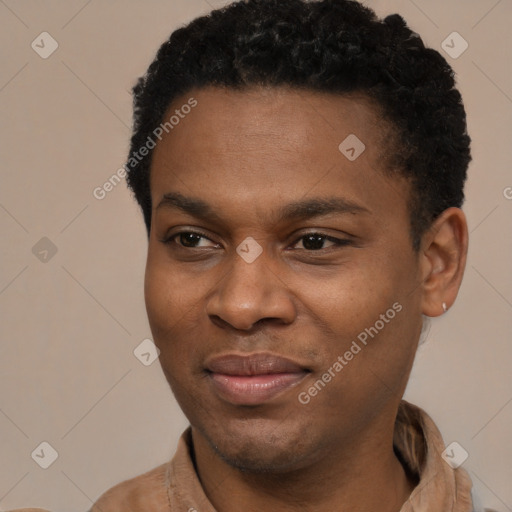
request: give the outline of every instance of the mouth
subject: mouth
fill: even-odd
[[[307,368],[289,359],[267,353],[258,353],[249,355],[229,354],[222,356],[218,356],[209,360],[206,365],[206,370],[215,393],[222,399],[234,405],[258,405],[269,401],[286,391],[298,385],[310,372]]]

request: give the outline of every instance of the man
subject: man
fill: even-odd
[[[145,284],[147,312],[162,368],[178,402],[190,422],[172,461],[105,491],[92,508],[92,512],[145,511],[223,512],[356,510],[387,512],[473,512],[470,477],[463,468],[452,469],[441,457],[445,443],[431,418],[421,409],[402,400],[425,318],[443,315],[455,301],[464,272],[468,242],[467,223],[461,208],[467,167],[471,159],[464,108],[451,69],[439,53],[426,47],[397,14],[379,20],[373,11],[352,0],[247,0],[219,9],[172,33],[135,89],[135,123],[127,169],[129,185],[143,212],[149,240]]]
[[[453,71],[439,53],[427,48],[397,14],[380,21],[370,9],[351,1],[250,0],[229,5],[176,31],[160,49],[148,72],[135,87],[135,124],[128,164],[128,182],[144,214],[149,240],[145,286],[147,312],[162,368],[176,398],[190,422],[172,461],[108,490],[93,507],[93,512],[171,510],[221,512],[273,510],[462,511],[473,511],[470,478],[463,468],[453,469],[440,457],[445,445],[434,423],[421,409],[402,401],[424,320],[444,313],[455,301],[465,267],[468,238],[466,220],[460,209],[470,152],[463,105],[454,84]]]

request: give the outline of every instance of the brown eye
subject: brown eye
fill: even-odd
[[[313,235],[308,235],[302,238],[304,248],[308,250],[318,250],[324,248],[323,245],[327,238],[324,236],[316,234],[311,234]]]
[[[180,244],[184,246],[185,247],[196,247],[196,245],[200,240],[202,238],[201,236],[194,233],[181,233],[176,237],[178,237]]]
[[[175,234],[160,241],[167,245],[175,244],[179,247],[186,248],[191,248],[214,247],[218,245],[213,242],[203,234],[190,231],[184,231]]]
[[[334,238],[324,234],[320,233],[312,233],[301,236],[294,245],[298,245],[299,242],[302,242],[302,247],[297,247],[300,249],[304,249],[308,251],[317,251],[335,246],[342,246],[351,243],[347,240]],[[327,241],[329,245],[324,245]]]

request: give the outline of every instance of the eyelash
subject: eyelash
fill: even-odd
[[[320,232],[311,232],[302,235],[296,239],[292,245],[294,245],[301,240],[308,236],[315,235],[321,237],[326,241],[334,242],[334,247],[341,247],[349,245],[352,243],[350,240],[333,237]],[[176,233],[169,237],[159,240],[166,245],[171,245],[178,236],[185,234],[192,234],[210,241],[213,242],[205,233],[198,231],[189,230]],[[314,250],[310,249],[302,249],[308,252],[319,252],[323,250],[333,248],[332,246],[328,248],[318,249]],[[178,247],[181,249],[202,249],[198,247],[187,247],[177,243]]]

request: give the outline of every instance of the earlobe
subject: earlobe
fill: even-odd
[[[453,207],[444,211],[434,222],[423,238],[421,252],[421,264],[423,280],[422,289],[423,293],[422,302],[422,314],[431,317],[440,316],[450,308],[456,299],[462,280],[466,263],[468,244],[468,234],[467,223],[464,213],[458,208]]]

